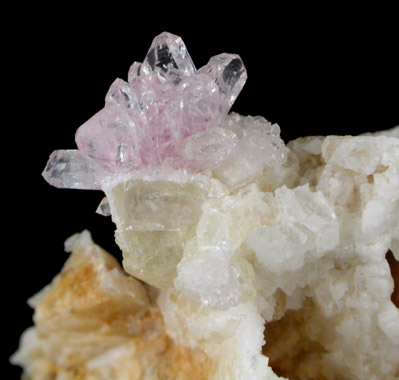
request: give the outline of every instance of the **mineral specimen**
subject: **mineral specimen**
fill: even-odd
[[[239,56],[224,54],[214,57],[203,68],[196,70],[181,39],[167,32],[155,38],[143,64],[134,63],[129,72],[129,84],[117,78],[107,94],[105,108],[80,127],[76,135],[78,150],[56,151],[51,157],[43,175],[55,187],[102,189],[106,195],[97,212],[111,216],[116,225],[116,240],[122,251],[124,272],[114,259],[93,243],[88,232],[69,238],[65,248],[73,253],[54,282],[29,301],[35,309],[35,326],[24,333],[19,350],[11,361],[23,367],[27,379],[107,379],[120,380],[211,379],[270,380],[274,379],[371,380],[399,380],[399,312],[398,308],[399,212],[399,128],[373,135],[313,137],[300,138],[283,145],[278,126],[261,118],[228,113],[247,76]]]
[[[120,380],[148,378],[159,379],[178,378],[205,379],[213,363],[200,349],[191,349],[174,343],[164,330],[161,315],[156,305],[154,296],[138,281],[124,273],[115,259],[92,242],[89,232],[85,231],[70,238],[66,243],[66,251],[74,250],[61,272],[52,283],[29,301],[30,305],[35,307],[35,328],[28,329],[23,335],[22,342],[23,349],[12,360],[17,363],[26,363],[25,375],[29,379],[110,379]]]
[[[210,59],[209,63],[197,71],[181,38],[168,33],[161,33],[153,42],[143,64],[135,62],[129,70],[129,83],[117,78],[111,86],[105,98],[105,107],[79,128],[76,134],[76,141],[79,151],[70,150],[54,152],[44,173],[45,178],[54,186],[86,189],[101,188],[113,173],[133,172],[145,167],[156,168],[164,166],[200,170],[213,168],[231,153],[238,141],[237,135],[231,129],[219,127],[246,81],[246,71],[239,56],[231,54],[221,54]]]

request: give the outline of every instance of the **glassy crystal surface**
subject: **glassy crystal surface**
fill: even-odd
[[[79,128],[76,134],[76,142],[81,153],[86,156],[94,160],[103,168],[111,172],[126,171],[130,169],[139,167],[141,163],[137,144],[135,137],[138,131],[137,125],[129,115],[126,109],[116,105],[109,105],[100,111]]]
[[[119,184],[112,189],[112,196],[115,200],[115,209],[120,219],[121,227],[122,230],[136,231],[171,231],[184,229],[195,223],[198,219],[201,212],[201,205],[203,200],[207,198],[207,194],[203,188],[194,182],[180,183],[176,183],[172,181],[155,181],[133,180]]]
[[[216,167],[218,163],[224,160],[232,151],[238,143],[237,135],[231,131],[223,128],[212,128],[214,129],[205,130],[184,139],[177,153],[178,156],[181,160],[183,166],[190,167],[190,166],[198,170],[209,169]]]
[[[140,113],[141,109],[138,98],[134,91],[129,84],[121,79],[117,78],[113,83],[110,88],[106,96],[105,101],[106,105],[118,105],[122,108],[132,112]]]
[[[118,78],[112,84],[105,98],[105,107],[81,126],[76,132],[76,141],[80,154],[96,163],[96,181],[89,184],[85,184],[85,188],[99,188],[97,181],[102,183],[115,174],[133,172],[146,167],[157,168],[165,167],[193,171],[201,171],[211,169],[228,157],[238,143],[238,139],[233,131],[224,129],[221,125],[246,81],[246,70],[239,56],[234,54],[221,54],[210,59],[207,65],[197,71],[181,38],[165,31],[154,39],[143,63],[134,62],[128,72],[128,82]],[[64,170],[63,175],[63,186],[76,188],[74,174]],[[81,156],[75,165],[81,165]]]
[[[140,75],[141,71],[142,63],[138,62],[134,62],[130,67],[128,73],[128,81],[130,85],[134,79],[138,76]]]
[[[56,150],[51,154],[45,169],[42,174],[48,183],[59,188],[90,189],[95,190],[100,189],[100,185],[96,178],[95,171],[96,170],[93,162],[77,150]]]
[[[171,81],[175,84],[178,84],[181,80],[183,76],[191,76],[195,71],[195,67],[188,52],[184,43],[181,38],[169,33],[166,32],[162,33],[154,39],[141,68],[141,75],[150,74],[148,73],[155,72],[163,80]]]
[[[104,197],[100,203],[96,211],[96,213],[97,213],[104,216],[110,216],[111,214],[109,203],[107,197]]]
[[[207,65],[206,65],[198,71],[205,73],[215,80],[219,87],[221,95],[225,97],[225,102],[220,102],[225,106],[229,108],[231,107],[245,83],[247,78],[247,74],[243,63],[241,59],[238,55],[224,53],[211,58]]]

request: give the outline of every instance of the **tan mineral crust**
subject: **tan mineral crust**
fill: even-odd
[[[194,172],[170,169],[151,170],[117,175],[103,187],[116,228],[116,240],[123,253],[123,270],[114,258],[93,243],[89,231],[68,238],[65,249],[72,252],[61,273],[28,303],[34,308],[34,326],[25,332],[12,362],[23,367],[25,380],[276,380],[399,380],[399,325],[398,292],[392,273],[398,285],[399,234],[399,128],[373,135],[313,137],[300,138],[285,145],[279,137],[279,128],[261,118],[245,117],[232,113],[225,119],[223,128],[234,131],[239,137],[238,144],[228,158],[212,169]],[[269,127],[269,144],[257,145],[259,129]]]

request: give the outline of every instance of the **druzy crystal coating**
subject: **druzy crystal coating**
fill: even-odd
[[[118,78],[112,84],[105,98],[105,106],[77,130],[76,135],[77,150],[54,151],[43,174],[50,184],[58,187],[88,189],[99,189],[103,181],[116,173],[127,173],[149,167],[154,168],[167,167],[197,172],[214,168],[229,156],[238,143],[238,136],[231,130],[220,126],[245,83],[247,76],[243,63],[238,55],[225,53],[212,57],[208,63],[197,71],[184,43],[180,37],[164,32],[154,39],[143,63],[133,62],[128,74],[128,82]]]

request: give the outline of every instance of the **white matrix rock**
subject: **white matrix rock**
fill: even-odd
[[[103,186],[116,227],[116,239],[123,253],[125,271],[150,285],[145,285],[125,275],[115,262],[92,243],[87,232],[68,244],[76,249],[62,274],[33,300],[36,326],[26,332],[13,362],[24,367],[27,379],[108,379],[118,380],[149,379],[270,380],[274,379],[373,380],[399,380],[399,324],[398,295],[386,256],[390,252],[393,273],[399,256],[399,126],[385,135],[309,137],[293,140],[285,147],[279,136],[279,128],[263,119],[230,114],[222,127],[237,134],[239,141],[229,157],[214,168],[194,173],[176,169],[146,170],[116,176]],[[75,276],[73,285],[64,279],[67,273],[88,260],[97,274],[92,287],[86,284],[91,278]],[[72,291],[60,291],[60,280],[66,288],[80,286],[86,290],[74,295]]]

